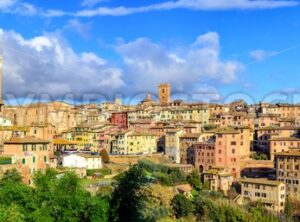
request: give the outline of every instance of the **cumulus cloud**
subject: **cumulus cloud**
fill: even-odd
[[[5,92],[14,93],[18,96],[24,96],[29,93],[48,93],[52,96],[57,97],[63,96],[66,93],[75,93],[80,94],[85,93],[100,92],[106,94],[112,93],[124,85],[122,78],[122,70],[116,67],[112,66],[106,61],[95,54],[90,52],[86,52],[78,55],[60,36],[53,34],[47,34],[29,39],[24,38],[23,36],[13,31],[1,31],[3,36],[4,48],[4,86]]]
[[[169,48],[161,44],[153,42],[146,38],[140,38],[134,41],[120,44],[117,49],[124,61],[124,71],[130,87],[140,91],[154,90],[159,82],[169,82],[179,91],[191,91],[197,84],[205,82],[217,83],[224,84],[233,82],[236,78],[237,73],[244,67],[237,61],[226,60],[224,61],[220,59],[220,48],[219,35],[214,32],[210,32],[198,37],[195,42],[187,46]]]
[[[78,95],[85,93],[97,93],[112,96],[116,93],[122,92],[126,96],[132,96],[137,93],[148,92],[156,92],[157,83],[170,82],[174,92],[202,95],[213,98],[218,94],[216,87],[222,84],[228,84],[235,81],[239,72],[244,66],[235,60],[224,60],[220,58],[220,38],[217,33],[211,32],[201,35],[193,42],[187,45],[179,46],[169,46],[154,42],[146,38],[141,38],[128,42],[120,41],[114,48],[124,62],[118,66],[92,52],[76,53],[68,43],[58,34],[49,33],[29,39],[13,31],[4,31],[0,30],[0,35],[3,35],[4,47],[4,89],[6,93],[13,93],[22,98],[29,93],[48,93],[54,97],[59,98],[68,93],[74,93]]]
[[[267,51],[259,49],[260,50],[254,50],[249,53],[250,57],[257,61],[262,61],[266,59],[267,58],[275,56],[279,53],[275,51]]]

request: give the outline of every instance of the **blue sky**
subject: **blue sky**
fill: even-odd
[[[292,94],[298,103],[300,81],[298,77],[300,72],[299,60],[300,56],[300,1],[246,0],[186,0],[168,1],[86,0],[41,0],[0,0],[0,27],[2,35],[4,62],[4,91],[10,99],[15,97],[24,98],[30,94],[38,97],[67,98],[66,94],[74,94],[78,97],[83,95],[110,98],[117,94],[127,98],[140,98],[147,92],[156,93],[156,85],[160,82],[170,82],[174,93],[187,94],[194,100],[218,99],[222,101],[241,97],[251,102],[280,100],[291,100]]]

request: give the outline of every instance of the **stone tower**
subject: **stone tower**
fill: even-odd
[[[171,88],[169,83],[163,83],[158,86],[158,91],[159,101],[161,105],[168,105],[166,104],[170,103],[171,89]]]

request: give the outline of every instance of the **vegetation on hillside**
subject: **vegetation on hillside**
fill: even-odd
[[[34,178],[34,188],[21,183],[22,178],[16,170],[7,171],[0,181],[0,222],[21,222],[25,221],[34,222],[52,222],[56,221],[65,222],[88,222],[92,221],[103,222],[115,222],[132,221],[136,222],[197,221],[228,222],[226,221],[253,222],[259,221],[266,222],[274,222],[281,221],[278,217],[267,212],[260,203],[252,203],[245,206],[239,206],[231,202],[220,192],[211,192],[205,189],[206,185],[199,182],[200,175],[196,172],[186,175],[178,170],[159,164],[155,164],[149,161],[141,161],[115,178],[116,182],[112,186],[100,188],[97,194],[93,196],[83,188],[81,180],[71,172],[58,175],[56,171],[49,169],[44,173],[37,172]],[[174,186],[183,183],[189,183],[193,186],[192,197],[188,198],[182,194],[178,194]],[[286,212],[286,216],[282,215],[286,221],[292,221],[292,211],[290,205]],[[170,195],[161,195],[164,190],[169,191]]]

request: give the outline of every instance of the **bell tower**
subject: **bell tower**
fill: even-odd
[[[158,89],[159,101],[161,105],[168,105],[169,102],[170,104],[171,88],[169,83],[161,83],[163,84],[159,84]]]

